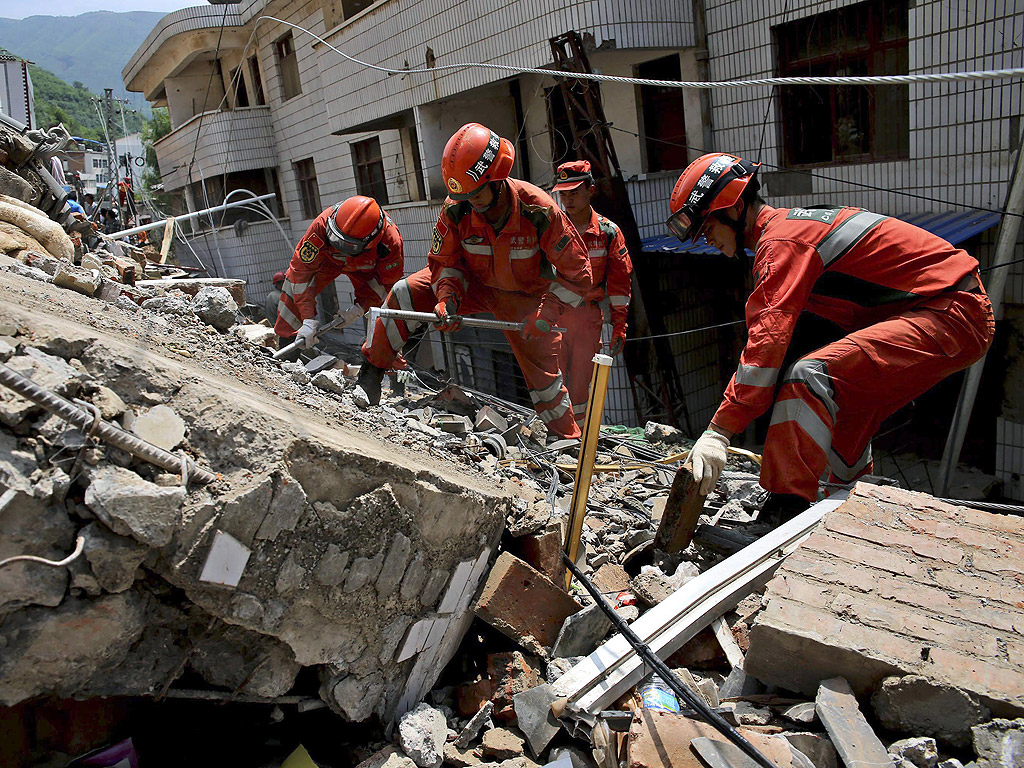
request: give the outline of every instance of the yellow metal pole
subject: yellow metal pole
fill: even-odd
[[[610,373],[613,360],[610,356],[598,353],[593,357],[594,367],[574,483],[569,524],[564,549],[570,560],[575,564],[579,553],[580,540],[593,473]],[[565,589],[569,590],[572,574],[566,567],[565,576]]]

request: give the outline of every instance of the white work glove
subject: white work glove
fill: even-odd
[[[718,479],[725,466],[727,458],[727,450],[730,443],[728,437],[708,428],[695,443],[689,455],[693,470],[694,479],[700,484],[700,493],[706,497],[713,490]]]
[[[295,338],[295,342],[299,344],[301,348],[306,349],[310,348],[314,344],[317,331],[320,323],[315,319],[305,319]]]

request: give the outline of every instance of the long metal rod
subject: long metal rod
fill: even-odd
[[[1024,210],[1024,163],[1018,150],[1014,174],[997,238],[990,279],[987,289],[995,318],[999,316],[1009,270],[1004,265],[1012,260]],[[988,353],[968,369],[942,457],[937,495],[948,496],[954,472],[960,455]],[[1020,141],[1024,142],[1024,133]],[[1024,143],[1017,144],[1024,147]]]
[[[595,354],[593,358],[594,365],[578,460],[575,473],[568,528],[563,548],[564,555],[570,562],[575,562],[578,556],[581,536],[594,469],[596,454],[600,437],[600,429],[607,392],[612,363],[612,359],[609,355]],[[566,591],[570,588],[572,573],[567,568],[564,578]]]
[[[759,765],[763,768],[777,768],[777,766],[761,753],[730,724],[707,704],[703,697],[693,691],[681,681],[669,667],[633,632],[628,623],[619,616],[604,596],[563,551],[563,559],[567,568],[584,587],[620,633],[640,657],[657,672],[678,697],[699,714],[701,718],[711,725]]]
[[[50,412],[54,413],[88,434],[92,434],[110,444],[171,472],[182,473],[184,460],[188,479],[206,485],[217,479],[217,475],[196,465],[192,459],[174,454],[135,436],[81,408],[62,397],[44,389],[7,366],[0,363],[0,384],[7,387],[19,395]]]
[[[406,320],[424,323],[435,323],[439,322],[438,316],[430,312],[419,312],[383,307],[371,310],[371,321],[375,321],[376,317]],[[520,331],[525,327],[525,323],[518,322],[491,320],[467,316],[456,315],[451,317],[452,322],[457,320],[467,327],[475,327],[506,331]],[[565,327],[553,327],[551,331],[566,332]]]
[[[173,217],[176,223],[186,221],[212,213],[251,204],[256,201],[261,201],[277,197],[275,193],[269,193],[260,196],[224,204]],[[156,222],[127,229],[107,235],[108,238],[116,239],[165,226],[165,219]]]
[[[347,327],[363,317],[361,308],[356,307],[348,310],[340,314],[332,320],[319,328],[313,337],[313,341],[315,341],[324,334],[329,331],[342,329]],[[298,341],[291,343],[274,353],[272,356],[274,360],[280,360],[294,351],[303,348]]]

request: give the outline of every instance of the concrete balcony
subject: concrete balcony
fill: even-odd
[[[243,48],[248,38],[248,29],[244,28],[238,5],[205,5],[181,9],[165,15],[155,26],[121,72],[127,90],[142,93],[149,102],[165,101],[164,80],[178,74],[194,61],[212,54],[217,48],[222,21],[224,28],[220,44],[221,51]]]
[[[551,66],[552,59],[549,38],[576,29],[598,52],[633,51],[644,49],[683,49],[695,45],[691,4],[668,0],[652,0],[639,4],[632,0],[590,0],[571,4],[560,0],[538,0],[510,5],[506,2],[454,3],[449,0],[387,0],[376,3],[327,33],[327,40],[352,56],[375,65],[401,69],[420,69],[467,62],[506,64],[534,68]],[[346,60],[317,43],[313,47],[323,52],[320,67],[333,133],[344,133],[422,104],[430,103],[515,76],[513,72],[481,68],[429,70],[425,73],[391,76]]]
[[[192,182],[199,182],[202,176],[208,178],[222,174],[273,167],[277,165],[276,145],[269,107],[261,106],[203,113],[195,116],[156,143],[155,147],[165,187],[170,190],[180,189],[188,183],[189,168],[194,150],[196,163],[192,170]],[[202,123],[202,134],[197,146],[196,137]]]

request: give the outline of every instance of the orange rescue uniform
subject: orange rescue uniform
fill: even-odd
[[[992,342],[994,322],[990,303],[978,276],[978,261],[946,241],[906,222],[853,207],[813,209],[775,209],[763,207],[756,220],[755,287],[746,305],[747,340],[738,366],[712,423],[738,433],[774,403],[761,469],[761,485],[770,491],[816,500],[819,482],[847,483],[872,469],[870,440],[883,419],[951,374],[979,360]],[[800,311],[809,311],[839,325],[848,335],[798,360],[781,375],[781,369]]]
[[[282,288],[275,331],[278,336],[285,338],[295,336],[305,319],[316,318],[316,298],[323,289],[341,274],[347,274],[353,286],[355,301],[364,311],[381,306],[387,294],[404,273],[403,241],[398,229],[386,213],[384,227],[376,243],[357,255],[347,257],[329,245],[327,234],[327,220],[335,209],[331,207],[322,212],[311,224],[297,245],[287,271]]]
[[[431,313],[437,303],[453,297],[459,304],[459,315],[490,312],[499,320],[521,322],[543,302],[557,302],[566,308],[578,305],[593,283],[585,246],[578,232],[546,192],[526,182],[510,178],[505,180],[512,199],[507,222],[498,233],[468,202],[445,201],[436,224],[427,267],[398,282],[386,298],[386,307]],[[581,435],[572,413],[570,400],[556,361],[562,334],[554,332],[526,340],[517,332],[504,332],[521,368],[535,409],[550,430],[567,438]],[[391,319],[378,319],[370,344],[364,344],[363,354],[376,367],[390,368],[418,323]]]

